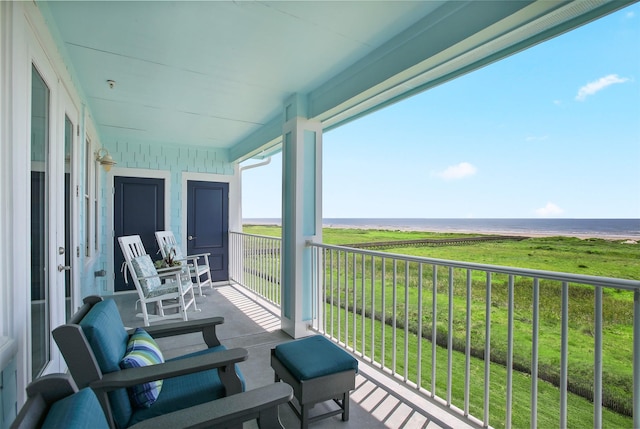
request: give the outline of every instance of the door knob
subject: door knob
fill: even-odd
[[[187,237],[189,241],[191,241],[195,239],[196,237],[190,235]]]
[[[70,266],[64,266],[61,264],[59,264],[58,267],[57,266],[59,272],[61,272],[67,270],[67,271],[71,270],[72,267]]]

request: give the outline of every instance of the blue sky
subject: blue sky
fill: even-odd
[[[323,134],[323,218],[539,218],[640,218],[640,5],[636,4],[520,53]],[[281,155],[276,155],[268,166],[247,170],[243,173],[243,218],[281,217]]]

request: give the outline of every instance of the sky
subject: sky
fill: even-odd
[[[323,134],[323,218],[640,218],[640,4],[635,4],[563,35],[383,109]],[[281,214],[281,154],[277,154],[268,166],[243,171],[243,218],[279,218]]]

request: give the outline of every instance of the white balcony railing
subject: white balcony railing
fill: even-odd
[[[316,313],[312,328],[330,337],[365,360],[449,410],[485,427],[559,427],[584,426],[584,414],[590,415],[594,428],[621,426],[640,427],[640,281],[540,271],[417,257],[320,244],[308,243],[312,251],[313,281]],[[232,233],[232,278],[273,303],[279,302],[280,239]]]
[[[279,307],[281,296],[280,284],[281,266],[281,239],[272,237],[236,232],[230,232],[230,280],[240,284],[271,304]]]

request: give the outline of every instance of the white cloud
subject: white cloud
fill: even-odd
[[[564,211],[564,210],[555,204],[551,202],[548,202],[545,206],[536,210],[536,214],[541,217],[548,217],[557,215],[561,215]]]
[[[544,141],[548,139],[550,137],[547,135],[539,136],[535,136],[531,135],[533,136],[528,136],[524,139],[528,142],[537,141]]]
[[[477,172],[477,168],[471,164],[467,162],[462,162],[458,164],[448,167],[443,171],[435,173],[435,175],[443,179],[448,180],[453,180],[462,179],[473,175]]]
[[[595,81],[589,83],[580,88],[575,98],[578,101],[584,101],[586,97],[594,94],[613,84],[624,83],[630,80],[627,78],[622,78],[615,74],[610,74],[599,79]]]

